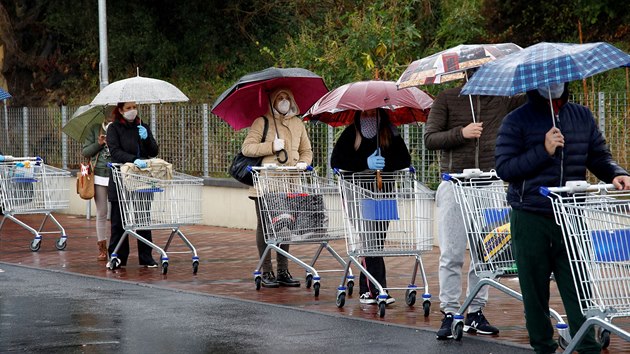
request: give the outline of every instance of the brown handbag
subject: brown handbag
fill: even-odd
[[[85,200],[91,200],[94,196],[94,169],[90,161],[87,164],[83,163],[80,164],[80,170],[77,174],[76,188],[77,192],[81,198]]]

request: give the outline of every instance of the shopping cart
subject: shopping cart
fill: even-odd
[[[4,216],[0,224],[0,230],[7,219],[12,221],[30,232],[35,236],[30,245],[31,251],[36,252],[41,248],[42,234],[61,234],[54,245],[59,250],[64,250],[67,245],[67,236],[64,229],[51,213],[56,210],[69,208],[69,182],[70,172],[44,164],[40,157],[19,157],[5,156],[4,162],[0,163],[0,200],[3,206]],[[21,214],[45,214],[44,218],[37,230],[15,217]],[[48,219],[56,226],[57,231],[42,231]]]
[[[342,198],[343,214],[346,230],[346,246],[349,259],[345,272],[353,263],[378,289],[377,303],[379,316],[384,317],[386,308],[387,290],[406,290],[405,298],[407,305],[412,306],[416,303],[417,286],[415,280],[419,269],[424,284],[423,303],[424,317],[430,314],[430,296],[426,275],[420,254],[432,250],[433,240],[433,207],[434,193],[423,185],[416,181],[414,168],[410,168],[394,172],[367,171],[355,173],[337,170],[339,190]],[[377,256],[387,257],[394,256],[411,256],[415,258],[410,283],[405,287],[382,287],[359,261],[358,257],[375,257]],[[342,281],[337,292],[336,305],[340,308],[344,306],[346,297],[346,288]]]
[[[630,316],[630,191],[617,191],[612,184],[591,185],[584,181],[567,182],[564,187],[542,187],[540,192],[551,199],[556,222],[561,226],[577,294],[582,311],[587,318],[567,347],[565,353],[572,353],[576,346],[592,326],[599,326],[599,339],[603,348],[607,348],[610,342],[610,332],[614,333],[630,342],[630,333],[611,323],[614,318]]]
[[[480,279],[476,286],[470,291],[462,305],[454,316],[452,331],[454,339],[461,340],[463,335],[464,319],[463,315],[482,287],[488,285],[522,302],[522,294],[500,283],[501,278],[517,277],[518,273],[513,254],[509,221],[511,209],[506,198],[506,185],[497,175],[495,171],[483,172],[478,169],[465,169],[463,173],[443,174],[442,179],[452,183],[456,202],[460,206],[468,241],[471,260],[475,273]],[[557,322],[556,326],[561,339],[569,337],[568,328],[560,315],[554,310],[550,309],[550,314]]]
[[[128,169],[122,164],[110,164],[111,169],[121,207],[121,215],[124,231],[123,235],[113,251],[109,264],[109,269],[114,270],[120,266],[120,260],[116,255],[127,235],[134,237],[157,251],[161,256],[162,275],[168,272],[169,259],[167,252],[176,234],[190,250],[169,253],[192,253],[193,274],[198,273],[199,259],[196,249],[180,229],[184,225],[198,224],[201,220],[201,202],[203,179],[177,172],[172,171],[172,178],[166,179],[153,177],[149,171],[141,172]],[[149,241],[136,232],[140,230],[170,230],[170,235],[163,249],[154,243]]]
[[[254,278],[257,291],[261,286],[262,278],[261,267],[268,252],[275,250],[306,270],[306,288],[312,287],[315,297],[319,296],[321,278],[319,273],[341,271],[346,267],[346,263],[328,242],[345,238],[338,188],[334,181],[317,175],[311,166],[304,170],[287,166],[268,165],[263,167],[252,167],[254,185],[260,199],[259,207],[266,247],[254,272]],[[319,246],[309,264],[281,248],[282,244],[318,244]],[[315,264],[325,248],[340,265],[341,269],[316,269]],[[350,290],[354,287],[353,273],[348,273],[345,278]]]

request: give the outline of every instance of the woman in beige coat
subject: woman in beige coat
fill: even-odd
[[[299,109],[290,90],[281,88],[271,93],[270,98],[270,110],[262,117],[257,118],[253,123],[242,145],[242,152],[245,156],[254,157],[264,156],[262,164],[274,164],[306,168],[312,161],[312,152],[310,140],[302,120],[298,117]],[[274,274],[269,251],[263,261],[262,270],[262,287],[277,287],[281,286],[300,287],[300,282],[293,279],[288,270],[288,259],[281,254],[277,254],[277,278]],[[260,257],[264,253],[266,246],[259,206],[260,200],[253,186],[250,192],[250,199],[254,199],[258,221],[256,232],[256,241]],[[265,142],[261,142],[265,124],[267,118],[268,126]],[[288,252],[290,246],[284,243],[280,248]]]

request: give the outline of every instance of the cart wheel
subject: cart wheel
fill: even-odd
[[[557,342],[560,347],[560,348],[564,350],[569,344],[569,343],[564,337],[560,336],[559,335]]]
[[[41,245],[41,239],[34,239],[30,244],[30,249],[31,251],[36,252],[40,249]]]
[[[60,237],[55,244],[57,250],[63,250],[65,249],[67,245],[66,238],[64,238]]]
[[[162,274],[165,275],[167,274],[168,270],[168,262],[163,262],[162,265]]]
[[[317,297],[319,296],[320,288],[320,284],[321,283],[317,282],[313,284],[314,296]]]
[[[460,341],[462,339],[463,335],[463,322],[459,322],[455,324],[453,332],[453,337],[456,341]]]
[[[337,296],[336,303],[336,304],[338,308],[342,308],[345,304],[345,300],[346,296],[345,292],[339,292]]]
[[[407,290],[406,293],[405,300],[406,298],[406,303],[408,306],[412,306],[415,304],[416,300],[416,291],[412,290]]]
[[[193,270],[193,274],[196,275],[198,271],[199,263],[196,259],[195,262],[194,260],[192,264]]]
[[[255,280],[256,290],[260,290],[261,286],[262,278],[260,276],[256,276],[258,277],[255,277]]]
[[[383,318],[385,315],[386,306],[386,302],[384,301],[383,301],[378,304],[378,313],[380,318]]]
[[[610,331],[606,330],[602,330],[600,329],[598,330],[602,332],[599,333],[599,341],[603,349],[606,349],[610,344]]]
[[[347,283],[347,290],[348,296],[352,296],[353,292],[354,285],[354,281],[353,280],[349,280]]]
[[[307,274],[306,277],[306,281],[305,279],[306,284],[305,285],[307,289],[310,289],[313,284],[313,275],[311,274]]]
[[[429,317],[430,313],[431,303],[430,301],[426,301],[423,303],[424,317]]]

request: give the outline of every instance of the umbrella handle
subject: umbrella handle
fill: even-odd
[[[383,184],[381,173],[380,169],[379,171],[378,169],[376,172],[377,186],[377,188],[379,191],[382,190]]]
[[[278,150],[275,154],[278,162],[282,164],[286,163],[288,160],[288,154],[286,150],[284,149]],[[282,159],[281,160],[280,156],[282,153],[284,154],[284,158]]]

